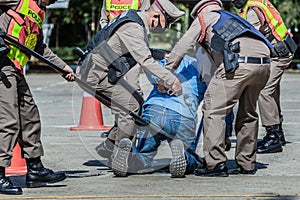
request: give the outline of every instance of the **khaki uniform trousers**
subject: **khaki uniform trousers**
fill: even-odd
[[[119,82],[114,85],[109,83],[108,80],[107,73],[101,68],[94,64],[90,70],[88,75],[87,82],[89,84],[97,90],[98,90],[105,95],[118,103],[122,105],[130,111],[135,112],[138,116],[141,109],[142,104],[140,104],[138,100],[132,96],[132,93],[123,87]],[[110,133],[108,138],[115,141],[115,149],[120,141],[120,140],[124,138],[128,138],[132,139],[136,135],[136,131],[137,127],[133,118],[128,113],[121,110],[117,107],[111,104],[112,108],[112,114],[115,115],[116,125]]]
[[[218,163],[226,162],[227,158],[225,152],[225,117],[232,109],[239,101],[235,127],[237,140],[235,156],[236,162],[246,170],[250,170],[254,169],[256,160],[256,142],[258,131],[258,115],[256,112],[256,105],[259,94],[261,90],[265,85],[269,77],[270,65],[268,64],[249,64],[241,63],[233,74],[225,74],[224,65],[222,64],[218,67],[208,87],[204,97],[203,111],[204,113],[204,153],[208,169],[213,169]]]
[[[143,95],[143,93],[140,83],[140,75],[142,71],[142,69],[139,64],[137,64],[132,68],[124,75],[124,79],[135,89],[136,89],[139,94]]]
[[[20,74],[20,72],[12,66],[3,66],[0,71],[1,75],[0,82],[0,149],[0,166],[7,167],[11,165],[12,151],[18,140],[22,150],[22,156],[26,158],[34,158],[42,156],[44,153],[40,137],[41,133],[41,126],[39,112],[24,76]]]
[[[293,56],[290,56],[286,58],[273,58],[271,62],[270,75],[270,76],[266,85],[261,92],[258,100],[258,104],[260,113],[261,121],[263,126],[268,126],[277,125],[283,122],[283,117],[281,113],[280,98],[280,85],[281,79],[285,69],[288,67],[292,60]]]

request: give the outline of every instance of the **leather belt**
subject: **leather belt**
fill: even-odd
[[[239,63],[245,63],[260,64],[269,64],[270,62],[270,58],[268,57],[239,57],[238,60]]]

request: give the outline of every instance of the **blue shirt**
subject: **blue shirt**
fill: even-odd
[[[143,106],[144,110],[148,105],[158,105],[172,110],[179,113],[183,116],[197,120],[197,110],[200,103],[203,100],[203,96],[206,89],[206,85],[201,85],[200,80],[200,71],[197,67],[196,60],[193,58],[188,56],[184,56],[179,66],[174,73],[180,81],[182,88],[182,95],[178,96],[171,96],[165,93],[162,93],[157,90],[157,84],[156,84],[159,80],[159,78],[150,74],[150,73],[145,72],[149,80],[154,86]],[[166,60],[161,60],[163,61],[158,62],[163,66],[166,64]]]

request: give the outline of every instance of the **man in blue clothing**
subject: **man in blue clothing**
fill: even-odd
[[[134,173],[148,172],[155,171],[153,164],[153,160],[162,141],[168,140],[171,148],[172,158],[170,165],[170,172],[172,177],[184,177],[184,174],[193,173],[195,168],[202,166],[201,161],[197,159],[197,155],[189,153],[186,149],[189,148],[194,151],[196,150],[195,132],[197,121],[197,110],[206,89],[206,85],[201,85],[200,72],[197,68],[195,59],[185,56],[182,60],[180,66],[175,72],[175,74],[181,82],[183,94],[179,96],[170,96],[169,94],[159,92],[159,79],[147,73],[148,78],[154,87],[143,106],[142,118],[152,123],[157,125],[168,134],[167,136],[153,131],[146,127],[141,127],[139,133],[137,147],[133,146],[130,140],[124,139],[120,141],[117,153],[113,161],[112,166],[113,171],[116,176],[126,176],[127,172]],[[165,61],[161,61],[161,65],[165,65]],[[130,152],[132,148],[132,154]]]

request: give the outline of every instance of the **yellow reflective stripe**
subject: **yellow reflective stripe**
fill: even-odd
[[[249,4],[256,5],[260,7],[265,11],[267,15],[270,20],[270,22],[274,28],[276,33],[277,33],[282,40],[284,40],[286,35],[287,29],[283,22],[280,26],[278,22],[265,4],[263,3],[258,2],[254,1],[248,1],[246,5],[247,10],[249,6]],[[274,8],[276,10],[277,14],[279,12]],[[246,15],[246,12],[243,14]]]
[[[22,26],[21,26],[17,23],[15,23],[13,29],[12,27],[12,31],[11,35],[16,38],[19,38],[20,31],[22,30]]]
[[[138,10],[139,8],[139,0],[133,0],[133,5],[132,3],[133,7],[132,9]]]
[[[278,25],[276,29],[275,27],[276,32],[278,33],[282,40],[284,40],[286,36],[286,34],[288,31],[285,25],[282,23],[279,27]]]
[[[22,4],[22,7],[21,7],[19,12],[23,14],[28,15],[25,13],[28,13],[29,1],[30,0],[24,0]]]
[[[15,61],[15,60],[23,67],[25,66],[28,60],[27,56],[20,51],[19,49],[14,46],[10,45],[10,50],[7,56],[11,61]],[[21,31],[23,27],[21,26],[17,23],[15,23],[12,29],[12,31],[11,35],[14,37],[19,38],[20,32]]]
[[[108,18],[110,21],[116,17],[114,15],[110,13],[108,17]]]
[[[20,65],[20,66],[24,67],[28,61],[29,59],[25,54],[20,51],[17,47],[10,45],[10,50],[7,56],[8,56],[9,59],[13,61],[17,61]]]

